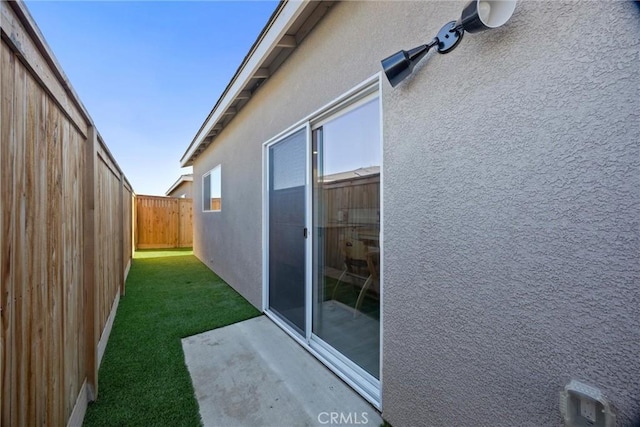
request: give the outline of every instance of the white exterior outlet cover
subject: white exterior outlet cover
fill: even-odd
[[[576,380],[572,380],[560,393],[560,409],[565,426],[570,427],[584,427],[588,426],[599,427],[615,427],[616,421],[615,411],[604,395],[599,389]]]

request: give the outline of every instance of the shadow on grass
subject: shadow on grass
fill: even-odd
[[[198,407],[188,371],[185,365],[181,342],[182,338],[258,316],[257,310],[196,258],[190,250],[137,251],[126,283],[126,295],[121,299],[113,328],[99,373],[99,393],[97,401],[89,405],[84,424],[88,426],[110,425],[156,425],[189,426],[200,425]]]
[[[169,257],[184,256],[193,255],[193,248],[173,248],[171,249],[148,249],[136,250],[134,258],[137,259],[141,259],[160,258]]]

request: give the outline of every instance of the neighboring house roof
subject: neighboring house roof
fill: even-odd
[[[193,174],[184,174],[186,175],[181,175],[175,183],[169,188],[165,194],[167,196],[179,186],[183,183],[186,182],[192,182],[193,180]]]
[[[380,174],[380,166],[369,166],[350,171],[343,172],[327,175],[322,176],[322,182],[326,183],[343,180],[352,179],[362,178],[373,175]]]
[[[194,160],[212,143],[224,127],[228,125],[241,108],[246,104],[260,86],[272,75],[327,12],[334,2],[322,1],[293,1],[283,0],[279,4],[212,110],[181,158],[181,165],[184,167],[193,165]]]

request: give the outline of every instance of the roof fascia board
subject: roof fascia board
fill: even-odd
[[[190,182],[194,181],[192,176],[182,175],[166,192],[165,195],[167,196],[184,182]]]
[[[291,26],[307,7],[311,5],[309,1],[293,1],[289,0],[284,6],[249,58],[245,65],[233,78],[218,105],[196,135],[189,147],[181,159],[181,166],[185,167],[194,153],[208,134],[213,126],[217,123],[244,88],[246,84],[260,68],[268,56],[278,45]]]

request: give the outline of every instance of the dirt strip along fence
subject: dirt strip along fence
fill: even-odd
[[[133,253],[133,209],[135,196],[131,186],[96,130],[92,120],[73,90],[23,3],[1,1],[0,6],[0,137],[0,422],[1,426],[81,425],[87,405],[98,394],[98,370]]]
[[[136,195],[136,202],[136,249],[167,248],[176,248],[191,247],[193,243],[193,204],[192,199]]]

